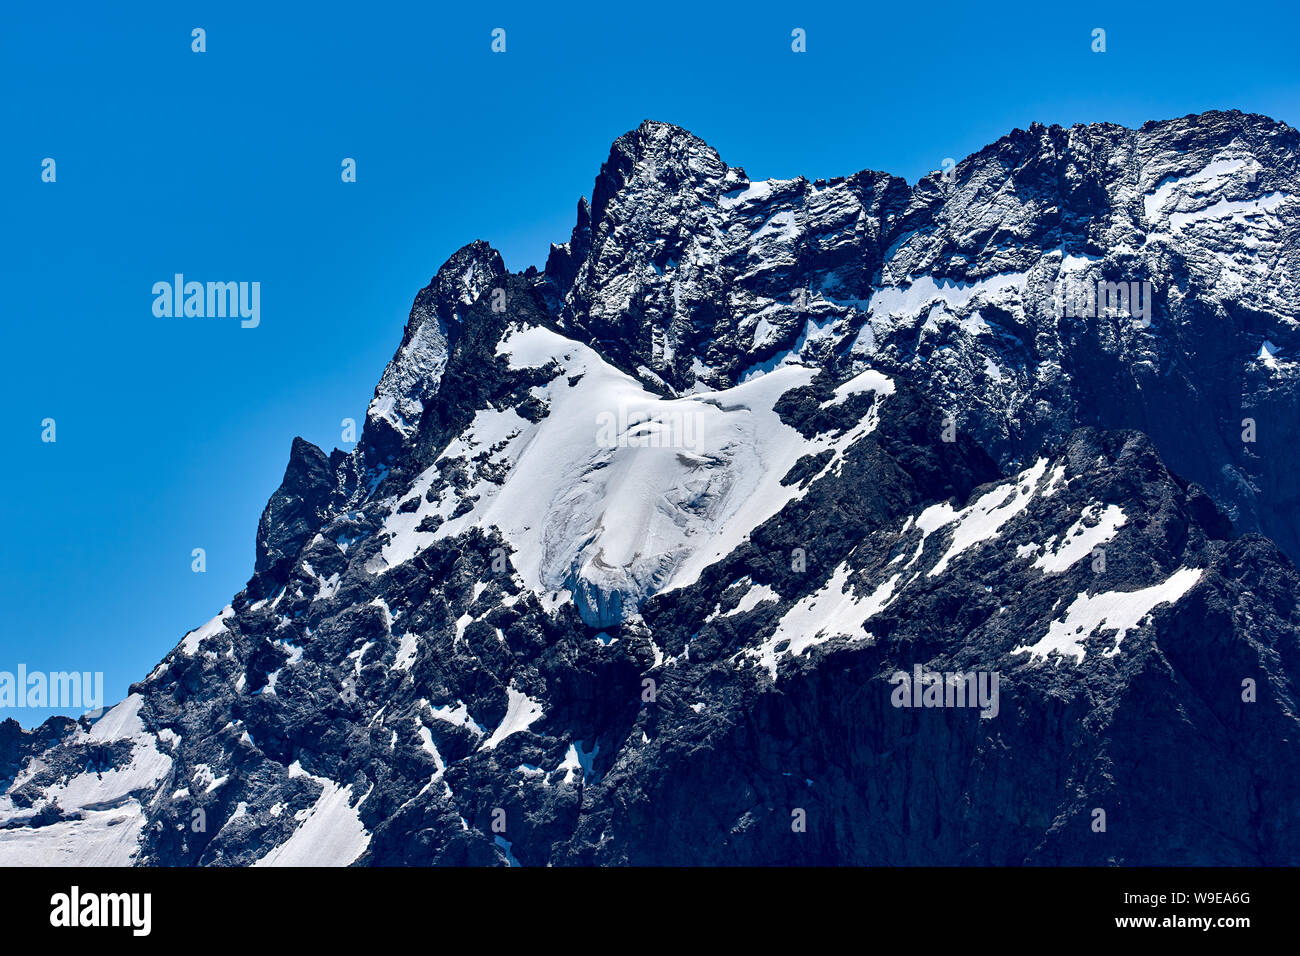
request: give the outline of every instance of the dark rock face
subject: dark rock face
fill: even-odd
[[[40,754],[69,734],[75,725],[75,721],[64,717],[51,717],[32,732],[25,732],[16,720],[7,719],[0,723],[0,783],[7,788],[23,765],[31,757]]]
[[[35,733],[0,724],[0,859],[171,865],[990,864],[1297,864],[1300,771],[1297,471],[1282,437],[1296,426],[1297,133],[1264,117],[1210,113],[1131,129],[1109,126],[1019,130],[915,188],[887,174],[755,183],[687,131],[651,121],[616,141],[567,244],[553,247],[545,272],[511,273],[485,242],[461,248],[417,297],[400,346],[379,383],[357,448],[328,456],[300,438],[259,526],[254,579],[97,723],[50,722]],[[1075,295],[1102,282],[1102,306]]]
[[[363,475],[363,486],[398,463],[420,425],[426,406],[437,394],[449,356],[454,353],[463,328],[462,311],[485,293],[504,284],[506,272],[500,254],[483,241],[475,241],[458,250],[438,271],[429,284],[417,294],[399,346],[377,386],[367,416],[364,432],[351,465]]]
[[[268,503],[259,522],[256,545],[255,573],[247,588],[251,597],[264,596],[283,582],[289,568],[325,518],[333,486],[333,478],[329,460],[319,448],[297,436],[293,441],[289,461],[281,484]]]

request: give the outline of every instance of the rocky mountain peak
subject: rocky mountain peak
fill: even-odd
[[[316,445],[296,436],[292,442],[289,460],[280,486],[270,498],[258,524],[254,575],[248,585],[248,592],[254,599],[263,597],[284,583],[289,569],[307,542],[323,524],[328,512],[334,481],[330,460]]]
[[[664,195],[715,190],[731,171],[713,148],[689,131],[667,123],[646,120],[637,129],[624,134],[615,140],[593,188],[592,201],[593,220],[597,229],[602,225],[609,204],[618,194],[626,190]]]
[[[369,407],[361,447],[370,468],[382,466],[416,435],[426,404],[438,391],[450,348],[454,348],[462,327],[461,312],[488,291],[503,286],[506,270],[499,252],[480,239],[454,252],[415,298],[401,343],[379,382]]]

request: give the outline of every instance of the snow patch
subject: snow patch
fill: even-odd
[[[869,596],[859,598],[850,585],[851,569],[847,563],[841,563],[832,574],[828,582],[816,592],[803,598],[785,613],[771,636],[759,647],[745,652],[748,656],[757,658],[775,680],[778,658],[786,654],[796,657],[810,647],[840,636],[856,642],[870,637],[864,627],[865,621],[890,605],[899,576],[895,575],[878,586]]]
[[[513,734],[524,731],[543,716],[543,706],[516,689],[512,683],[507,689],[508,699],[507,711],[501,723],[489,738],[481,745],[480,749],[493,749],[502,741]]]
[[[1107,592],[1095,595],[1079,594],[1067,610],[1063,620],[1052,622],[1046,635],[1034,644],[1018,646],[1012,650],[1012,654],[1029,653],[1032,660],[1045,659],[1053,653],[1074,657],[1080,664],[1087,653],[1081,642],[1100,630],[1116,631],[1114,647],[1104,652],[1104,656],[1113,656],[1119,652],[1120,645],[1128,631],[1138,626],[1157,605],[1176,603],[1198,582],[1204,572],[1200,569],[1180,569],[1163,582],[1147,588],[1129,592]]]
[[[1064,534],[1059,545],[1055,544],[1055,537],[1049,541],[1033,566],[1049,574],[1062,572],[1078,561],[1091,554],[1094,548],[1110,541],[1127,520],[1123,510],[1117,505],[1108,505],[1103,509],[1100,504],[1094,504],[1085,509],[1081,516]]]
[[[359,817],[360,808],[373,790],[369,791],[353,806],[351,785],[340,787],[333,781],[315,776],[311,778],[322,784],[322,790],[315,803],[306,813],[297,829],[281,844],[273,848],[252,865],[260,867],[269,866],[341,867],[350,865],[366,851],[371,836]]]

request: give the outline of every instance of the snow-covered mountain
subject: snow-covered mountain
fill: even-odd
[[[381,378],[355,450],[328,455],[300,438],[258,527],[255,572],[244,592],[181,643],[98,722],[54,720],[33,733],[0,724],[0,862],[249,864],[1300,863],[1300,734],[1295,703],[1300,671],[1300,472],[1289,440],[1300,418],[1300,212],[1296,130],[1258,115],[1210,113],[1142,126],[1031,127],[915,185],[874,171],[828,181],[753,181],[684,129],[650,121],[616,141],[567,243],[553,247],[544,272],[511,273],[486,242],[458,250],[417,296],[400,346]]]

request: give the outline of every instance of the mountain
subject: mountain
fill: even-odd
[[[755,182],[686,130],[652,121],[616,140],[566,244],[553,246],[544,271],[511,272],[484,241],[459,249],[416,297],[399,348],[380,379],[356,448],[327,454],[300,438],[260,520],[250,583],[99,720],[0,727],[0,861],[176,865],[378,864],[1297,864],[1300,674],[1300,519],[1295,451],[1300,252],[1296,130],[1261,116],[1214,112],[1142,126],[1030,127],[915,185],[870,170],[842,179]]]

